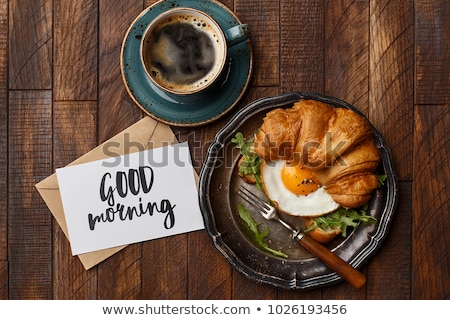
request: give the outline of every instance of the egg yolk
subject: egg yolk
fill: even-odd
[[[313,192],[319,188],[319,185],[317,181],[315,181],[313,172],[302,167],[301,165],[294,162],[289,162],[287,160],[281,171],[281,179],[284,185],[288,190],[297,195],[307,195]]]

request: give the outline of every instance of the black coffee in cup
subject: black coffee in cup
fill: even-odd
[[[186,13],[179,13],[167,17],[156,23],[149,31],[143,41],[142,53],[144,64],[149,75],[156,83],[165,89],[181,93],[188,93],[200,90],[212,82],[220,71],[225,49],[223,39],[211,22],[198,15]]]

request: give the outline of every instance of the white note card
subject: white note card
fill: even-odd
[[[198,194],[188,144],[185,142],[107,159],[61,168],[56,171],[73,255],[170,236],[205,228],[199,207]]]

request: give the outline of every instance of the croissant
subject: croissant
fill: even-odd
[[[372,191],[378,187],[378,179],[375,173],[380,161],[380,155],[373,138],[373,131],[366,119],[348,108],[335,108],[327,104],[314,100],[300,100],[293,107],[285,109],[278,108],[271,111],[266,115],[261,126],[255,136],[254,145],[254,151],[266,161],[285,160],[293,160],[314,173],[315,177],[336,202],[346,208],[356,208],[364,204],[370,199]]]

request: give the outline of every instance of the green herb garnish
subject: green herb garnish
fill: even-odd
[[[239,170],[242,175],[246,175],[250,174],[255,178],[258,189],[262,190],[262,186],[260,174],[260,166],[262,161],[258,154],[253,151],[253,139],[246,141],[241,132],[237,132],[235,136],[236,137],[231,139],[231,142],[235,143],[237,148],[240,149],[240,154],[244,157],[243,161],[240,166]]]
[[[377,174],[378,180],[378,187],[379,187],[383,186],[388,176],[389,175]]]
[[[359,209],[350,209],[340,208],[326,215],[314,218],[313,223],[304,231],[306,232],[310,231],[318,227],[324,230],[337,227],[341,228],[341,233],[344,238],[347,234],[347,228],[350,227],[356,228],[360,223],[369,223],[373,224],[377,222],[376,218],[367,215],[367,208],[368,208],[367,204]]]
[[[253,233],[255,242],[264,250],[269,252],[276,256],[285,258],[289,258],[286,254],[280,251],[271,248],[263,241],[269,233],[269,229],[268,227],[261,233],[259,232],[258,225],[253,219],[248,211],[242,204],[238,204],[238,207],[237,207],[240,218],[245,222],[247,227]]]

